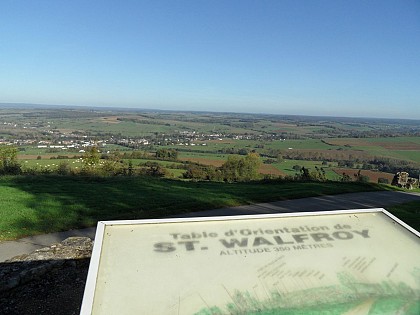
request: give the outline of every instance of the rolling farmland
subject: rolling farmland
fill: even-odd
[[[140,160],[133,159],[133,167],[140,167],[160,148],[175,149],[178,153],[178,163],[190,162],[219,167],[231,156],[243,156],[250,152],[259,154],[262,164],[259,170],[262,175],[283,176],[292,176],[299,172],[295,166],[311,169],[322,168],[328,179],[338,180],[343,169],[347,169],[349,173],[359,170],[370,171],[367,176],[374,182],[382,171],[381,177],[388,178],[396,171],[408,170],[416,176],[420,167],[420,122],[407,120],[262,115],[227,113],[148,111],[134,110],[82,108],[58,108],[54,110],[35,106],[34,108],[0,108],[2,120],[0,126],[0,143],[15,145],[19,151],[18,158],[24,166],[45,168],[55,167],[61,162],[67,162],[72,168],[76,168],[79,160],[84,154],[84,147],[97,146],[103,158],[113,155],[120,156],[121,163],[127,165],[129,158],[121,156],[125,153],[135,151],[143,151],[148,155]],[[171,168],[172,176],[178,177],[182,176],[181,167]],[[160,164],[164,167],[171,167],[166,163]]]

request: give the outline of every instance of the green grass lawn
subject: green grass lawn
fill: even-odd
[[[0,178],[0,240],[14,239],[26,236],[92,226],[99,220],[157,218],[182,213],[248,204],[313,196],[384,189],[384,185],[328,182],[323,183],[273,182],[235,183],[190,182],[143,177],[116,177],[98,178],[51,176],[11,176]]]
[[[387,208],[387,210],[400,219],[418,231],[420,231],[420,201],[415,201],[411,202],[405,203],[398,205],[392,206]]]

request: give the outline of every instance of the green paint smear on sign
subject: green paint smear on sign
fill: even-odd
[[[358,282],[348,273],[342,272],[336,275],[341,285],[314,288],[285,293],[274,290],[270,292],[270,297],[260,300],[247,291],[241,291],[237,290],[230,294],[232,301],[222,308],[215,306],[203,308],[193,315],[273,315],[277,314],[286,315],[330,315],[357,314],[380,315],[387,314],[420,315],[420,291],[413,289],[404,283],[400,282],[384,281],[376,284]],[[418,273],[416,269],[412,276],[417,280]]]

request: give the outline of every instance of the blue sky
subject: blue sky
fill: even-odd
[[[342,1],[338,0],[300,1],[230,0],[112,1],[74,0],[70,1],[48,0],[39,1],[1,0],[0,8],[0,102],[82,105],[168,109],[341,116],[409,118],[420,119],[420,4],[419,0]]]

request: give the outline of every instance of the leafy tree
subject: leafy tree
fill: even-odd
[[[344,182],[348,182],[352,181],[351,177],[347,174],[343,172],[342,175],[341,181]]]
[[[172,149],[158,149],[156,152],[156,158],[160,159],[169,160],[177,160],[178,158],[178,153],[176,150]]]
[[[204,168],[197,165],[189,165],[187,169],[183,174],[183,178],[188,179],[203,180],[207,179],[207,175],[209,175],[206,173]]]
[[[247,155],[249,152],[249,150],[245,148],[242,148],[238,150],[238,154],[241,155]]]
[[[127,174],[128,176],[132,176],[134,173],[134,169],[133,165],[132,160],[129,160],[128,165]]]
[[[311,171],[310,174],[310,179],[316,181],[326,181],[326,174],[324,169],[322,168],[318,168],[316,165],[315,167],[315,171]]]
[[[221,172],[224,180],[229,182],[240,181],[246,181],[258,179],[259,175],[258,171],[261,163],[258,153],[250,152],[243,158],[235,156],[229,156],[227,161],[219,168]]]
[[[299,179],[301,180],[308,181],[306,180],[311,180],[312,178],[309,172],[309,169],[304,167],[302,167],[300,171],[300,175]]]
[[[4,146],[0,146],[0,173],[3,174],[20,174],[21,172],[21,165],[18,163],[17,158],[17,151],[16,147],[3,145]]]
[[[252,152],[247,154],[245,158],[243,160],[243,167],[242,174],[241,174],[244,180],[253,180],[258,178],[259,170],[260,165],[261,167],[261,162],[258,154],[254,152]]]
[[[100,155],[98,149],[94,146],[86,149],[85,153],[83,157],[83,165],[82,172],[86,174],[93,174],[98,172],[97,169],[100,159]]]
[[[67,175],[71,174],[71,169],[70,165],[67,161],[64,161],[60,162],[57,169],[57,173],[61,175]]]
[[[121,163],[117,160],[112,159],[108,159],[103,161],[102,165],[96,169],[96,173],[101,174],[107,176],[113,176],[121,174],[126,174],[124,169],[123,168]]]
[[[236,156],[228,156],[228,158],[226,162],[221,166],[221,170],[225,181],[232,182],[239,180],[240,176],[241,162],[243,159]]]
[[[362,166],[363,169],[367,170],[371,170],[373,168],[371,164],[367,163],[363,163]]]
[[[362,182],[366,183],[370,181],[370,180],[369,176],[361,174],[361,170],[357,170],[359,171],[355,174],[354,175],[356,181],[358,182]]]
[[[163,177],[170,174],[169,173],[168,170],[159,164],[155,162],[152,162],[150,165],[146,170],[146,174],[151,176],[158,177]]]
[[[192,164],[188,166],[186,170],[183,174],[183,178],[197,180],[223,181],[223,176],[221,170],[216,168],[213,166],[205,166]]]
[[[96,165],[99,163],[100,157],[98,149],[95,147],[91,147],[87,149],[83,158],[83,163],[89,165]]]
[[[297,172],[300,172],[302,168],[302,167],[298,165],[295,165],[291,168]]]

